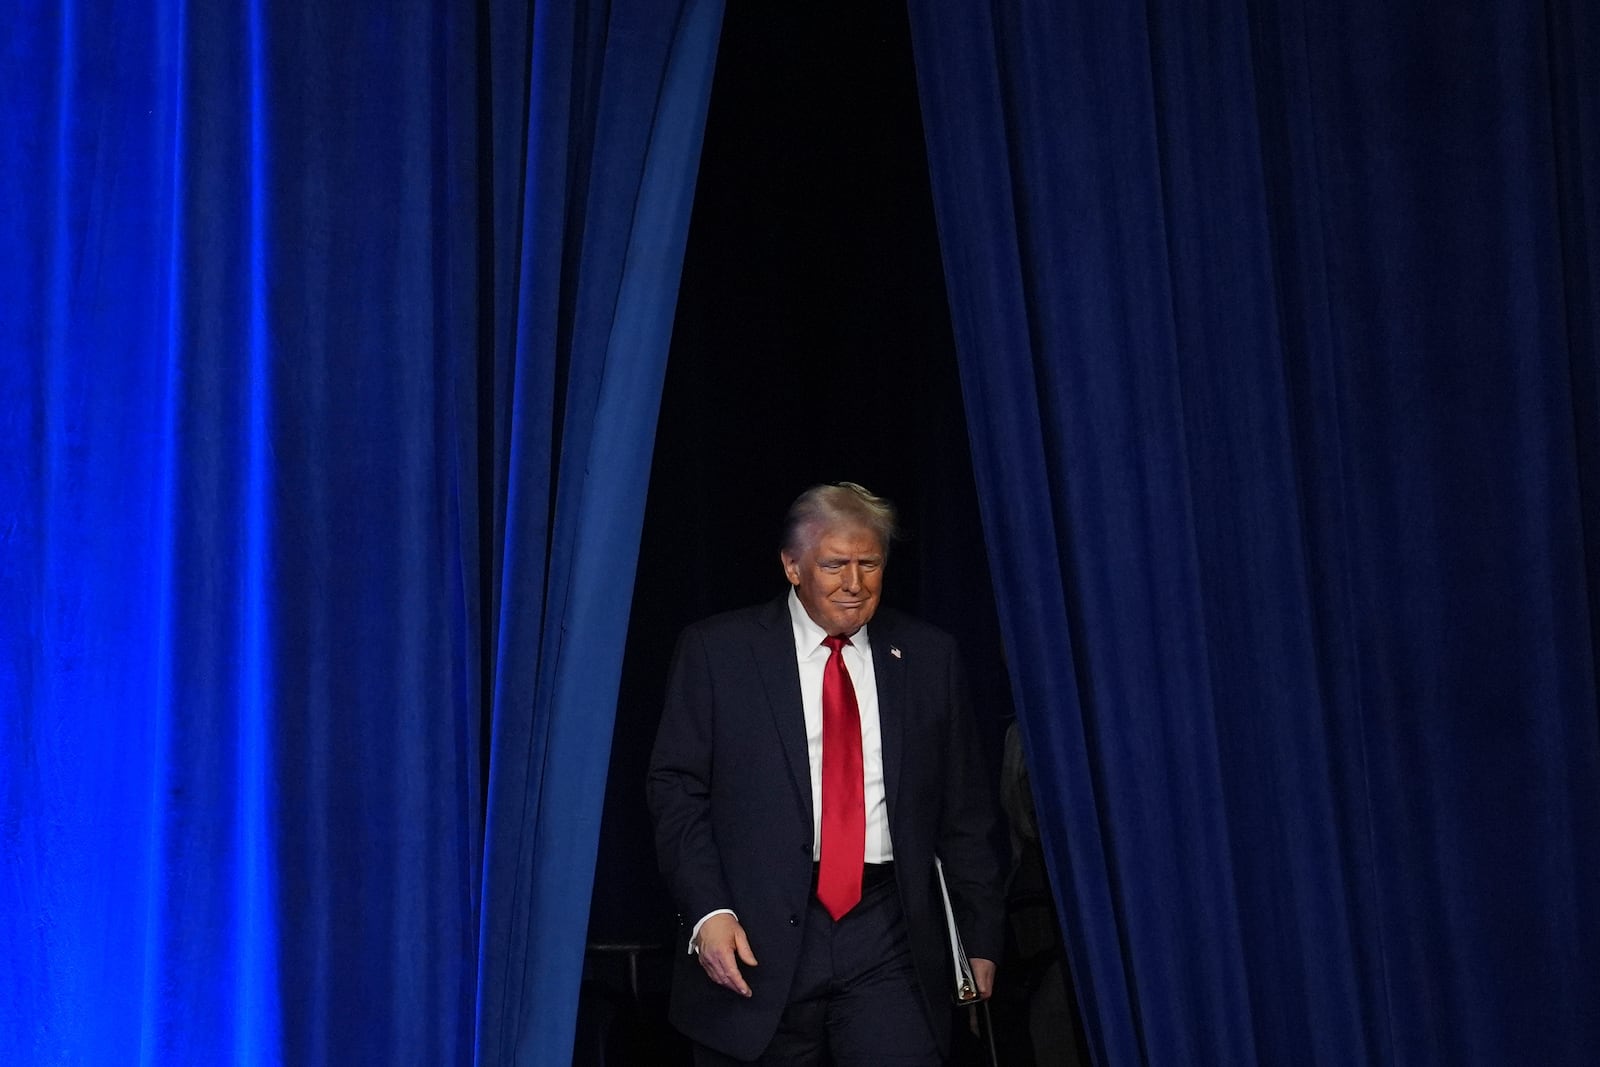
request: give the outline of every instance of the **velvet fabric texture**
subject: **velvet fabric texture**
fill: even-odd
[[[1596,276],[1600,41],[1591,5],[1553,4],[940,4],[910,8],[934,189],[986,535],[1038,810],[1092,1048],[1101,1064],[1587,1064],[1600,1039],[1600,759],[1595,670],[1597,534]]]
[[[571,1048],[599,815],[653,432],[721,14],[719,2],[586,4],[173,3],[15,4],[0,42],[0,199],[9,206],[0,245],[0,650],[0,1059],[7,1063],[549,1063]]]

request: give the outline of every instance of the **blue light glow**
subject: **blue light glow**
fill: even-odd
[[[163,221],[168,229],[163,286],[166,298],[159,418],[166,432],[159,434],[154,519],[156,528],[153,596],[156,602],[155,659],[150,721],[143,837],[144,865],[139,1064],[157,1064],[162,1002],[159,996],[165,935],[163,917],[168,846],[165,803],[169,778],[169,751],[173,741],[168,712],[174,701],[172,658],[180,644],[175,628],[173,579],[176,573],[173,522],[179,510],[176,491],[178,458],[173,429],[179,425],[183,306],[184,174],[185,127],[183,109],[187,78],[187,58],[181,41],[188,13],[183,0],[162,7],[155,42],[170,77],[160,83],[159,112],[170,117],[165,137],[158,142],[158,153],[167,170]]]
[[[244,555],[240,646],[243,660],[238,677],[237,707],[239,716],[236,767],[239,842],[234,899],[243,914],[237,915],[238,969],[234,1061],[240,1063],[277,1061],[280,1042],[277,1000],[274,840],[268,770],[272,765],[270,721],[272,710],[272,627],[269,556],[272,550],[271,389],[271,344],[268,326],[268,201],[269,197],[266,47],[261,0],[252,0],[249,13],[250,92],[249,317],[249,405],[243,540]]]

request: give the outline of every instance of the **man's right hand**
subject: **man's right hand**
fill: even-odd
[[[742,976],[739,967],[740,961],[748,966],[757,966],[757,961],[750,948],[744,929],[732,914],[714,914],[702,924],[698,936],[698,958],[701,967],[712,981],[745,997],[751,996],[751,991]]]

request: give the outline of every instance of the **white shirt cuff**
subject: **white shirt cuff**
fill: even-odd
[[[699,943],[698,939],[701,928],[708,919],[716,915],[723,914],[733,915],[737,922],[737,915],[730,909],[717,909],[708,913],[697,921],[692,930],[687,949],[688,953],[698,955],[699,951]]]

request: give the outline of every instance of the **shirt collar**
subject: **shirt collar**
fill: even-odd
[[[813,621],[799,600],[796,589],[792,586],[787,602],[798,659],[806,659],[822,647],[822,641],[829,635]],[[862,626],[850,639],[851,644],[865,656],[869,652],[868,626]]]

